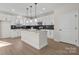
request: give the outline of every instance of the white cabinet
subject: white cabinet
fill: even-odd
[[[47,30],[47,34],[48,38],[53,39],[53,30]]]
[[[13,38],[17,36],[16,30],[11,30],[11,34],[10,37]]]
[[[20,30],[15,30],[11,29],[11,23],[8,21],[0,21],[0,38],[11,38],[20,37],[21,35],[20,34]]]
[[[6,21],[0,21],[0,38],[6,38],[10,37],[10,23]]]
[[[21,35],[21,31],[17,29],[11,29],[10,33],[11,35],[10,36],[11,38],[20,37]]]
[[[56,32],[58,32],[56,34],[58,38],[56,39],[59,41],[68,43],[72,44],[79,45],[79,40],[78,36],[79,28],[78,30],[79,26],[78,23],[79,19],[78,15],[79,17],[78,13],[78,9],[77,11],[75,10],[76,11],[72,11],[64,13],[60,15],[59,16],[57,20],[59,22],[54,26],[57,26],[56,30],[57,28]]]

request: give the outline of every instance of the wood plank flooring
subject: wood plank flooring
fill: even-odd
[[[71,54],[76,55],[78,55],[79,53],[79,47],[77,47],[73,45],[63,43],[55,42],[54,40],[50,39],[48,39],[48,46],[47,46],[40,50],[38,50],[30,46],[22,41],[20,40],[22,39],[18,38],[12,39],[9,38],[5,39],[0,39],[0,55],[73,55]],[[3,44],[4,44],[4,45],[3,46]]]

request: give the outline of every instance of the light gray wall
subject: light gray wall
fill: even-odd
[[[59,18],[64,15],[72,12],[75,11],[76,14],[76,10],[77,12],[79,7],[76,3],[76,5],[74,4],[70,4],[72,5],[67,5],[63,7],[58,9],[59,10],[55,10],[54,17],[55,27],[54,34],[54,38],[56,41],[60,41],[59,37],[60,39],[61,37],[59,30],[60,28],[59,22]],[[66,19],[65,20],[69,18],[62,18],[64,19],[62,20]],[[64,23],[67,21],[63,21],[63,24]],[[61,22],[62,24],[62,21],[60,21]]]

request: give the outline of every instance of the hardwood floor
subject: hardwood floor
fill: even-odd
[[[79,47],[77,47],[73,45],[62,43],[56,42],[51,39],[48,39],[48,46],[47,46],[40,50],[38,50],[30,46],[22,41],[20,40],[22,39],[18,38],[12,39],[9,38],[5,39],[0,39],[0,55],[62,55],[62,54],[66,55],[77,54],[75,55],[79,54]]]

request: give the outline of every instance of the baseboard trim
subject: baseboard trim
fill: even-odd
[[[4,38],[0,37],[0,39],[14,39],[21,38],[21,36],[17,36],[19,37],[10,37]]]
[[[78,47],[74,44],[73,44],[65,42],[60,41],[59,43],[69,44],[70,45]]]

